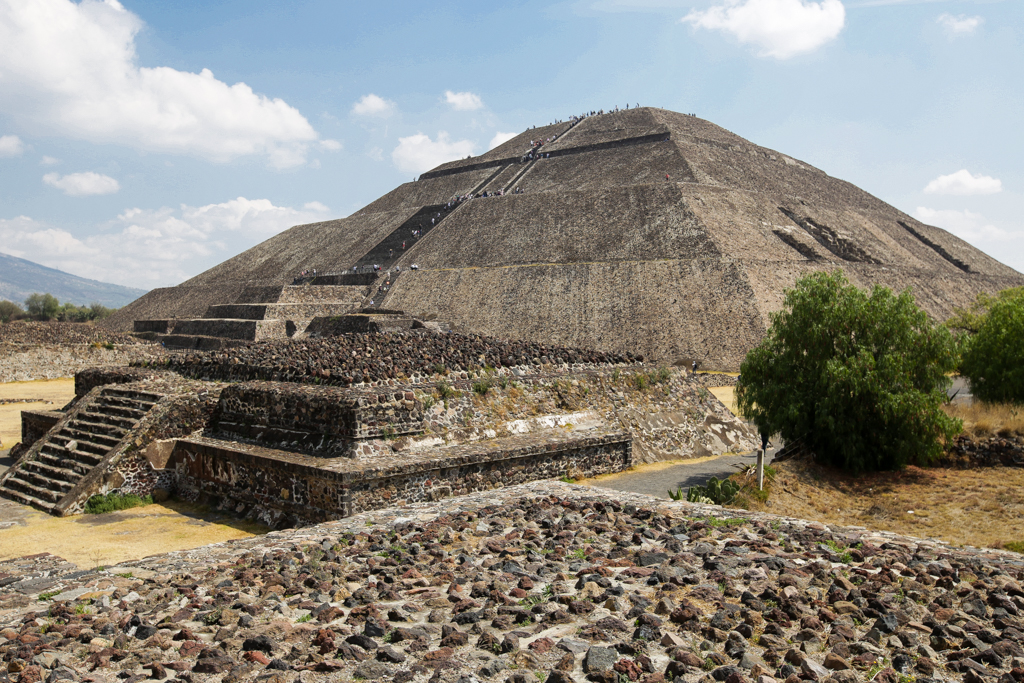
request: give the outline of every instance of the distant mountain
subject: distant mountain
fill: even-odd
[[[26,298],[33,293],[50,293],[62,303],[69,302],[79,305],[87,305],[96,302],[108,307],[121,307],[144,295],[148,290],[127,287],[79,277],[23,259],[0,253],[0,299],[7,299],[23,306]]]

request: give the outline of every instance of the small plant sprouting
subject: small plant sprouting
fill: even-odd
[[[49,600],[57,595],[59,595],[61,591],[57,590],[56,591],[52,591],[41,593],[38,598],[40,602],[41,601]]]
[[[313,618],[311,614],[305,614],[300,617],[295,621],[298,623],[304,623],[309,621]]]

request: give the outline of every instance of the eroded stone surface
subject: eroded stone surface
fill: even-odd
[[[49,680],[303,681],[349,680],[428,681],[488,680],[744,682],[900,680],[1020,681],[1024,662],[1020,555],[1005,552],[950,548],[943,543],[765,515],[543,482],[431,503],[378,511],[331,523],[129,562],[100,572],[74,573],[50,557],[0,563],[0,652],[10,679],[19,683]]]

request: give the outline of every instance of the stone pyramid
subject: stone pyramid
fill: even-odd
[[[120,311],[107,325],[127,330],[138,319],[200,317],[211,306],[234,303],[257,287],[281,288],[292,284],[299,271],[317,269],[316,286],[364,286],[364,304],[448,322],[454,330],[606,350],[639,352],[663,362],[695,359],[706,368],[735,369],[764,333],[771,312],[780,308],[784,289],[810,271],[839,268],[858,286],[912,287],[919,304],[938,320],[981,293],[1024,284],[1024,276],[947,232],[919,222],[851,184],[786,155],[756,145],[700,118],[655,108],[637,108],[531,129],[481,156],[446,163],[401,186],[347,218],[294,227],[175,287],[155,290]],[[477,195],[451,209],[445,205],[458,195]]]

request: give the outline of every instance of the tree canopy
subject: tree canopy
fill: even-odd
[[[1024,287],[1003,291],[995,298],[982,318],[975,335],[965,341],[965,348],[961,365],[961,373],[969,379],[974,396],[982,401],[993,402],[1024,403]]]
[[[994,296],[983,292],[977,295],[975,302],[966,308],[957,308],[955,313],[945,324],[948,328],[974,334],[980,330],[988,314],[996,303],[1004,300],[1024,297],[1024,287],[1004,289]]]
[[[949,374],[957,365],[957,345],[947,328],[934,324],[916,304],[909,290],[898,295],[878,285],[868,294],[851,285],[841,271],[811,273],[786,292],[783,309],[771,316],[771,324],[763,341],[745,357],[736,391],[738,407],[764,434],[780,433],[785,440],[803,439],[822,462],[854,472],[897,469],[913,462],[926,463],[942,454],[941,438],[952,439],[962,426],[942,411]]]

